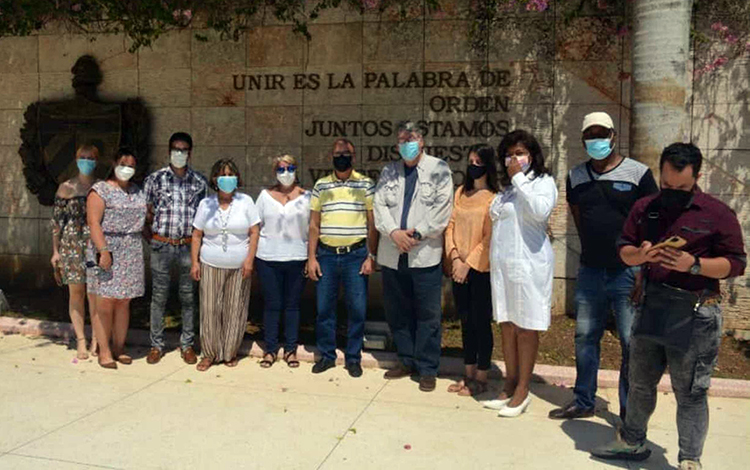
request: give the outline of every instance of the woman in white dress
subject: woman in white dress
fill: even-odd
[[[492,221],[492,235],[490,253],[490,267],[494,318],[501,326],[503,351],[506,367],[506,377],[503,391],[497,399],[485,402],[485,406],[499,411],[499,416],[514,417],[524,412],[530,403],[529,387],[538,349],[540,331],[544,331],[549,327],[554,263],[554,254],[547,232],[549,218],[556,204],[558,193],[554,179],[546,167],[540,145],[531,134],[523,130],[515,130],[505,136],[497,149],[505,186],[504,191],[497,195],[490,207],[490,217]]]

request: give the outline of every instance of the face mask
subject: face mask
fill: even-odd
[[[96,167],[97,163],[95,160],[83,159],[77,159],[77,166],[81,174],[86,176],[91,175]]]
[[[467,170],[467,175],[474,180],[478,179],[482,177],[486,174],[486,166],[481,166],[470,164]]]
[[[174,150],[174,149],[170,151],[170,156],[171,164],[176,168],[182,168],[186,166],[189,152],[184,150]]]
[[[662,189],[660,196],[661,203],[663,208],[672,211],[684,209],[690,201],[693,195],[692,191],[679,190],[675,189]]]
[[[135,169],[131,167],[119,165],[115,169],[115,175],[118,180],[125,182],[132,178],[135,173]]]
[[[345,154],[343,155],[337,155],[333,157],[333,163],[336,170],[340,172],[344,172],[350,169],[352,165],[352,156],[349,154]]]
[[[523,156],[517,156],[516,158],[521,166],[522,173],[526,173],[530,167],[529,157],[525,155]],[[505,167],[508,168],[511,162],[511,158],[507,157],[505,159]]]
[[[605,139],[596,139],[584,140],[587,152],[590,157],[595,160],[602,160],[608,157],[612,151],[613,147],[609,138]]]
[[[277,179],[280,184],[285,187],[291,186],[295,181],[295,172],[290,172],[289,171],[282,173],[277,173],[276,176]]]
[[[237,176],[219,176],[217,179],[217,185],[221,191],[228,194],[234,192],[236,189],[238,184],[238,180]]]
[[[399,152],[402,157],[405,161],[412,161],[418,157],[419,153],[419,141],[410,141],[410,142],[399,143]]]

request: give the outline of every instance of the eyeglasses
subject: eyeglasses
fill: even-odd
[[[275,170],[277,174],[282,174],[286,172],[293,173],[296,171],[297,167],[294,165],[289,165],[286,167],[279,167]]]

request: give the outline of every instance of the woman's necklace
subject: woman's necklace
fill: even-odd
[[[222,211],[220,206],[218,212],[218,214],[221,227],[222,246],[222,250],[227,253],[228,247],[228,230],[227,228],[234,200],[232,199],[226,211]]]

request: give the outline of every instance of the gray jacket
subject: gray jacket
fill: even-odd
[[[417,167],[418,179],[407,220],[407,229],[415,228],[423,237],[420,243],[410,250],[408,267],[421,268],[435,266],[441,262],[443,246],[443,234],[449,222],[453,204],[453,182],[451,168],[443,161],[423,153]],[[399,250],[389,236],[392,231],[401,228],[400,224],[404,203],[405,181],[404,161],[400,160],[388,164],[383,170],[378,181],[374,198],[374,217],[376,227],[381,234],[378,250],[378,263],[392,269],[398,269]]]

